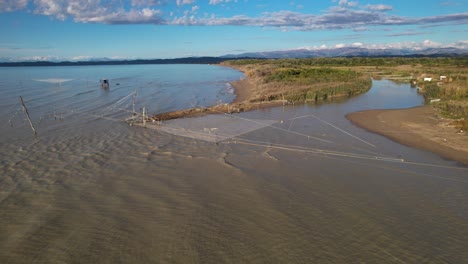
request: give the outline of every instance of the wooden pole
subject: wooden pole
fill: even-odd
[[[135,103],[136,91],[133,95],[133,115],[136,115],[135,108]]]
[[[142,113],[143,117],[143,125],[146,126],[146,109],[147,108],[143,107],[143,115]]]
[[[35,136],[37,137],[37,133],[35,128],[34,127],[30,118],[28,110],[25,105],[23,100],[22,96],[19,96],[20,102],[22,106],[23,111],[25,114],[28,120],[32,130]]]

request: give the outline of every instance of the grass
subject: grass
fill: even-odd
[[[226,62],[224,64],[238,69],[244,72],[254,84],[255,88],[250,102],[255,102],[281,100],[286,100],[291,102],[328,100],[332,98],[339,97],[352,96],[363,93],[369,90],[371,86],[371,75],[362,71],[358,71],[351,69],[344,69],[340,67],[318,66],[311,64],[309,60],[242,60]]]
[[[468,118],[468,58],[464,57],[442,58],[361,58],[322,58],[265,60],[261,59],[253,59],[230,61],[223,64],[243,71],[254,85],[250,102],[259,102],[281,100],[286,100],[292,102],[304,102],[328,100],[337,97],[349,97],[363,93],[371,88],[371,76],[376,79],[384,78],[400,82],[410,82],[418,87],[428,103],[432,99],[441,99],[440,103],[434,104],[446,116],[453,118]],[[437,81],[441,75],[447,76],[447,80],[443,82]],[[435,79],[431,82],[423,82],[424,77],[430,77]]]

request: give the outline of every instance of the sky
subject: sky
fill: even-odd
[[[100,0],[0,0],[0,58],[11,60],[84,60],[96,58],[137,59],[175,58],[193,56],[217,56],[240,53],[301,49],[325,49],[350,46],[372,48],[399,48],[422,49],[432,47],[454,47],[468,49],[468,0],[462,0],[298,0]]]

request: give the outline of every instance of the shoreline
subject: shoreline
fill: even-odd
[[[179,110],[156,114],[149,118],[150,121],[162,121],[181,118],[197,117],[209,114],[227,114],[245,112],[255,110],[287,105],[290,104],[294,104],[296,103],[283,98],[281,99],[277,99],[265,98],[265,100],[258,100],[257,90],[255,82],[247,76],[246,72],[239,68],[234,67],[230,65],[225,65],[221,64],[220,67],[227,67],[241,72],[246,76],[240,80],[228,82],[233,87],[235,96],[234,100],[230,103],[226,103],[207,107],[202,107]],[[318,101],[322,102],[325,101],[349,97],[351,96],[342,93],[327,96],[327,98],[319,98]],[[317,97],[315,100],[310,100],[298,101],[305,103],[314,101],[317,102]]]
[[[241,103],[245,101],[249,100],[252,94],[253,86],[254,86],[248,78],[246,78],[236,81],[230,82],[230,84],[234,89],[235,98],[231,104]]]
[[[386,137],[394,141],[407,146],[428,151],[443,157],[463,163],[464,165],[468,165],[468,138],[465,133],[461,133],[451,124],[452,120],[446,120],[438,116],[436,110],[431,106],[420,106],[415,108],[380,110],[366,110],[347,114],[346,118],[352,122],[353,124],[366,130]]]
[[[401,144],[418,149],[425,150],[446,158],[460,162],[468,166],[468,138],[465,133],[457,134],[454,126],[448,125],[453,120],[445,120],[439,117],[435,109],[431,106],[422,106],[406,109],[395,109],[367,110],[347,114],[346,118],[354,124],[371,132],[379,134]],[[288,104],[286,100],[279,100],[255,102],[251,102],[255,86],[249,78],[246,77],[239,80],[230,82],[234,89],[235,99],[230,103],[222,104],[204,108],[195,108],[182,110],[159,114],[152,117],[157,121],[161,121],[180,118],[201,116],[211,114],[228,114],[272,107]],[[233,69],[242,71],[230,66],[226,66]]]
[[[284,100],[278,100],[255,102],[251,102],[254,88],[254,84],[246,77],[239,80],[230,82],[229,83],[234,89],[235,98],[232,102],[203,108],[193,108],[162,113],[154,115],[151,119],[158,121],[162,121],[187,117],[195,117],[210,114],[227,114],[243,112],[288,104],[288,102]],[[232,69],[239,70],[231,67]]]

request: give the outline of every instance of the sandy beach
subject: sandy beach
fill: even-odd
[[[241,79],[241,80],[229,83],[234,87],[236,97],[233,103],[240,103],[248,100],[251,99],[251,94],[254,87],[254,86],[249,79]]]
[[[438,117],[436,110],[431,106],[422,106],[408,109],[386,110],[370,110],[351,113],[346,116],[352,123],[369,131],[380,134],[402,144],[435,153],[443,157],[461,162],[468,166],[468,138],[465,132],[461,132],[449,123],[453,121]]]

